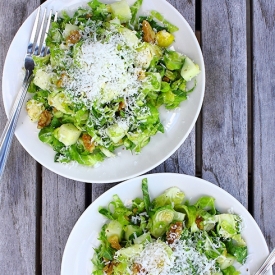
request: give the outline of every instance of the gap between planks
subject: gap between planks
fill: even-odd
[[[253,126],[253,85],[252,81],[253,77],[253,54],[252,56],[253,50],[253,34],[252,29],[253,31],[253,25],[252,0],[246,0],[246,24],[247,46],[247,103],[248,101],[247,108],[247,116],[248,122],[247,120],[248,125],[247,129],[248,133],[247,132],[248,150],[248,190],[248,210],[252,215],[254,210],[253,195],[254,191],[253,180]]]
[[[202,114],[200,111],[200,114],[195,125],[195,172],[195,176],[201,178],[202,176]],[[201,48],[201,0],[196,0],[195,3],[195,35],[197,39],[200,46]]]

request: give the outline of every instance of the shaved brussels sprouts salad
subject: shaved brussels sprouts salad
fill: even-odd
[[[154,275],[173,275],[178,274],[189,275],[237,275],[241,273],[235,267],[237,263],[241,266],[247,259],[247,246],[241,235],[241,219],[238,215],[231,213],[220,213],[215,207],[215,198],[208,196],[202,196],[193,204],[186,200],[184,192],[177,187],[172,187],[166,190],[152,201],[149,194],[147,178],[143,178],[141,186],[143,197],[133,199],[131,205],[125,206],[118,195],[114,195],[107,208],[101,207],[98,211],[108,219],[106,224],[104,224],[99,234],[100,246],[96,248],[92,260],[94,270],[92,274],[97,275],[143,275],[147,274]]]
[[[110,4],[104,4],[96,0],[92,0],[84,7],[78,8],[71,17],[68,12],[63,11],[56,21],[52,22],[46,42],[50,54],[43,57],[34,57],[35,62],[34,77],[27,91],[33,95],[26,105],[27,113],[32,121],[36,122],[39,129],[39,139],[43,142],[49,144],[56,153],[55,162],[66,163],[74,161],[84,165],[93,166],[108,157],[113,157],[115,149],[122,146],[134,153],[139,153],[144,146],[150,141],[150,137],[159,132],[165,132],[159,117],[159,107],[163,105],[168,109],[173,109],[179,106],[181,102],[187,99],[189,93],[193,91],[196,84],[186,85],[200,73],[199,66],[188,57],[174,50],[172,46],[174,39],[174,32],[179,29],[166,20],[160,13],[153,11],[145,16],[137,16],[143,1],[138,0],[131,6],[124,0]]]

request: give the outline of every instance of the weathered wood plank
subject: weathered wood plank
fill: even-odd
[[[113,183],[109,184],[92,184],[92,196],[91,200],[92,202],[96,199],[102,194],[108,190],[116,185],[116,183]]]
[[[183,16],[189,24],[194,31],[195,31],[195,0],[167,0],[170,4],[176,8]],[[178,27],[180,27],[179,25]]]
[[[257,1],[252,1],[253,5],[253,30],[252,34],[253,40],[253,87],[254,91],[253,98],[253,166],[253,199],[254,205],[253,214],[263,233],[270,248],[275,247],[275,225],[274,221],[275,203],[274,197],[275,191],[275,149],[274,145],[275,141],[275,76],[275,58],[274,54],[275,36],[275,18],[274,14],[275,6],[275,1]]]
[[[59,176],[43,167],[42,178],[43,179],[42,186],[42,261],[42,274],[47,275],[60,274],[61,262],[63,253],[67,240],[72,229],[78,219],[85,209],[85,183],[77,182]]]
[[[0,263],[1,274],[35,274],[37,269],[36,260],[36,243],[37,221],[36,216],[37,184],[36,163],[21,146],[15,137],[14,139],[8,161],[2,180],[0,182]],[[19,27],[27,17],[38,5],[38,1],[34,0],[29,1],[23,0],[15,0],[11,1],[0,1],[0,75],[2,76],[4,61],[10,44]],[[5,113],[1,95],[0,110],[0,132],[1,134],[7,120]],[[0,86],[2,89],[2,79],[0,79]],[[16,79],[11,80],[16,82]]]
[[[217,0],[205,0],[201,1],[202,7],[202,46],[206,69],[206,87],[204,103],[202,113],[202,177],[207,180],[221,187],[230,193],[241,202],[244,206],[248,207],[248,171],[247,148],[247,71],[246,38],[246,0],[223,1]]]

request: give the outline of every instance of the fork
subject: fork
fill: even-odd
[[[269,255],[262,265],[255,274],[256,275],[263,275],[267,273],[267,272],[275,262],[275,248],[274,248]]]
[[[20,112],[22,108],[27,91],[30,83],[33,78],[33,70],[35,66],[33,55],[42,57],[49,53],[48,49],[46,46],[46,40],[48,32],[50,25],[52,14],[52,9],[49,14],[46,20],[47,9],[45,9],[41,20],[40,27],[39,26],[41,8],[39,6],[36,16],[27,49],[26,55],[24,61],[25,72],[25,76],[20,90],[17,95],[11,110],[8,120],[6,124],[3,132],[0,139],[0,179],[1,179],[8,157],[13,137],[19,116]],[[56,19],[57,13],[55,17]]]

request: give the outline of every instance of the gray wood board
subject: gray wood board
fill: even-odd
[[[42,180],[43,178],[42,187],[42,274],[49,275],[56,274],[60,274],[61,262],[64,249],[70,233],[78,219],[85,209],[85,183],[78,182],[61,177],[43,167]]]
[[[207,180],[221,187],[230,193],[246,207],[248,206],[248,171],[247,148],[247,75],[246,20],[246,0],[223,1],[217,0],[205,0],[201,2],[202,4],[202,46],[206,69],[206,87],[204,103],[202,111],[202,177]]]
[[[275,247],[275,225],[274,221],[275,203],[274,197],[275,193],[275,149],[274,145],[275,141],[275,73],[275,58],[274,54],[275,36],[275,23],[274,19],[275,1],[253,1],[253,30],[252,34],[253,40],[253,46],[252,50],[253,56],[253,87],[254,91],[253,96],[253,138],[253,191],[253,214],[265,237],[270,248],[271,249]]]
[[[5,171],[3,177],[0,182],[0,246],[1,274],[35,274],[37,267],[36,261],[37,229],[37,220],[36,216],[37,210],[36,206],[37,196],[37,180],[36,163],[21,146],[15,137],[14,139]],[[38,5],[38,1],[23,1],[16,0],[12,1],[0,1],[0,75],[2,76],[4,61],[10,44],[17,31],[23,22],[34,9]],[[7,120],[4,110],[2,98],[0,104],[1,111],[0,113],[0,133],[3,129]],[[0,86],[2,89],[2,79],[0,79]],[[11,14],[15,15],[11,18]]]

